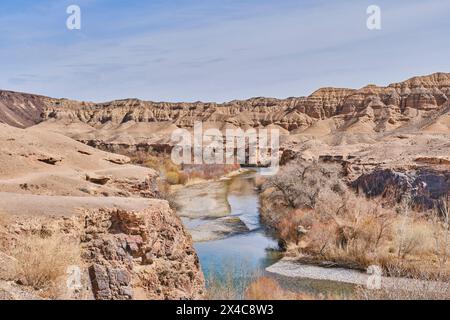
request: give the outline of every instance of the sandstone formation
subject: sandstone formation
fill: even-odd
[[[141,212],[130,212],[118,210],[101,210],[87,213],[84,217],[85,226],[82,238],[82,243],[86,250],[85,254],[95,297],[102,300],[119,299],[200,299],[204,293],[204,280],[200,268],[198,258],[193,248],[191,238],[185,231],[180,219],[172,212],[165,201],[155,201],[152,206]]]
[[[179,127],[192,127],[194,121],[217,123],[224,123],[241,127],[248,126],[252,127],[265,126],[274,124],[290,131],[307,128],[317,121],[339,116],[343,117],[348,116],[352,118],[372,117],[378,126],[374,131],[384,131],[408,121],[412,117],[407,113],[413,110],[424,111],[437,110],[447,102],[450,94],[450,74],[438,73],[429,76],[413,78],[402,83],[392,84],[387,87],[379,87],[370,85],[358,90],[333,88],[324,88],[318,90],[308,97],[290,98],[284,100],[268,98],[254,98],[243,101],[232,101],[224,104],[208,103],[160,103],[129,99],[97,104],[62,100],[48,99],[42,117],[43,121],[50,119],[77,121],[88,124],[95,128],[103,128],[107,126],[116,126],[132,121],[136,123],[168,122]]]
[[[281,136],[282,164],[296,157],[342,162],[351,181],[375,169],[412,170],[437,166],[439,170],[445,170],[450,160],[450,73],[436,73],[431,75],[415,77],[403,82],[391,84],[385,87],[368,85],[360,89],[330,88],[319,89],[307,97],[281,99],[267,98],[254,98],[242,101],[236,100],[221,104],[197,102],[193,103],[173,103],[142,101],[135,98],[102,103],[82,102],[9,92],[0,92],[0,121],[19,127],[29,127],[37,132],[56,132],[98,149],[129,155],[138,150],[169,153],[172,147],[170,136],[174,130],[181,127],[191,130],[195,121],[202,121],[204,128],[217,128],[221,130],[229,128],[257,128],[280,129]],[[67,159],[57,154],[35,152],[28,157],[35,159],[44,165],[63,166]],[[89,194],[99,194],[98,183],[96,188],[80,186],[79,190]],[[112,164],[124,164],[126,158],[115,156],[108,159]],[[84,175],[108,177],[110,172],[95,172],[83,172]],[[90,152],[77,145],[79,155],[88,158]],[[33,188],[34,182],[23,181],[23,190]],[[114,182],[104,181],[103,189],[114,186]],[[117,191],[105,190],[107,194],[118,195]],[[15,159],[17,155],[11,154],[11,159]]]
[[[296,158],[341,163],[349,183],[369,196],[383,196],[399,203],[409,194],[413,203],[426,209],[436,205],[440,198],[449,194],[450,134],[450,73],[437,73],[427,76],[417,77],[384,87],[369,85],[360,89],[322,88],[307,97],[294,97],[285,99],[259,98],[223,103],[167,103],[128,99],[102,103],[82,102],[0,90],[0,176],[0,212],[13,216],[20,222],[10,225],[0,238],[0,243],[12,241],[22,234],[52,230],[69,234],[79,240],[83,255],[83,267],[85,278],[85,298],[108,299],[197,299],[203,296],[204,282],[190,236],[186,234],[181,222],[164,201],[158,200],[157,173],[150,169],[131,165],[128,157],[112,153],[132,154],[138,150],[169,153],[172,147],[170,137],[175,128],[191,129],[196,121],[201,121],[205,129],[279,129],[281,134],[282,165]],[[15,260],[0,251],[0,259],[5,264],[0,270],[0,294],[13,298],[35,294],[28,288],[17,287],[11,267]],[[196,203],[179,214],[190,218],[196,215]],[[225,211],[211,211],[218,215],[226,215]],[[184,195],[184,202],[189,203],[190,199]]]
[[[0,299],[32,299],[46,298],[23,277],[23,271],[18,266],[27,262],[13,256],[14,249],[29,246],[28,237],[36,236],[43,242],[55,235],[63,235],[56,244],[75,241],[81,253],[81,262],[78,266],[82,271],[82,286],[76,291],[69,291],[66,282],[69,277],[63,276],[55,280],[58,286],[50,293],[60,299],[201,299],[204,293],[204,281],[197,256],[194,250],[191,236],[187,234],[179,217],[171,210],[167,201],[156,199],[159,195],[157,180],[159,175],[152,169],[131,165],[128,157],[98,150],[59,134],[36,128],[20,129],[4,124],[0,124],[0,242]]]
[[[41,121],[43,113],[46,107],[47,98],[42,96],[6,91],[0,91],[0,122],[8,124],[16,127],[23,128],[31,126]]]
[[[205,127],[226,128],[279,128],[283,135],[291,134],[282,148],[295,149],[293,144],[314,139],[329,146],[368,143],[397,134],[408,134],[421,133],[433,135],[449,133],[450,121],[450,73],[438,73],[427,76],[417,77],[385,87],[371,85],[358,89],[322,88],[307,97],[281,99],[267,98],[254,98],[242,101],[231,101],[223,104],[198,102],[194,103],[173,103],[142,101],[137,99],[128,99],[102,103],[83,102],[4,92],[0,96],[0,105],[4,111],[0,115],[0,121],[23,128],[37,123],[39,128],[58,132],[92,146],[106,150],[118,152],[141,150],[171,151],[170,134],[178,127],[191,128],[195,121],[202,121]]]
[[[19,129],[0,123],[0,160],[2,164],[0,168],[0,192],[8,192],[26,194],[60,196],[91,196],[95,195],[106,196],[152,195],[152,182],[157,178],[157,174],[154,170],[129,164],[130,158],[101,151],[87,146],[62,135],[44,131],[37,128]]]
[[[152,200],[147,208],[139,212],[114,209],[85,210],[83,214],[73,215],[69,217],[55,216],[26,216],[14,217],[8,225],[0,229],[0,238],[1,248],[20,245],[22,239],[31,234],[38,234],[50,237],[55,234],[63,234],[64,239],[75,239],[79,243],[81,255],[81,264],[77,266],[82,272],[82,287],[70,295],[67,291],[66,276],[59,280],[62,293],[59,293],[59,298],[78,299],[119,300],[142,299],[202,299],[204,292],[204,280],[191,238],[185,231],[180,219],[172,212],[166,201]],[[19,288],[24,292],[33,292],[32,288],[16,286],[16,282],[23,283],[20,272],[15,268],[16,260],[0,251],[0,260],[2,264],[0,271],[0,295],[2,290],[2,280],[5,293],[12,294],[11,288]],[[9,280],[10,290],[5,289]],[[39,291],[32,294],[39,298]]]

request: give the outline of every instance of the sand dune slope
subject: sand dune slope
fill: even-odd
[[[127,195],[127,191],[122,189],[119,185],[128,184],[139,184],[156,175],[154,170],[129,164],[130,159],[123,156],[109,153],[98,150],[59,134],[52,132],[47,132],[38,128],[20,129],[14,128],[7,125],[0,124],[0,171],[0,191],[9,192],[48,195],[75,196],[104,195],[116,196]]]

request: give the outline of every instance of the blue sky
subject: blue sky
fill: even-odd
[[[219,102],[256,96],[284,97],[308,95],[321,86],[329,86],[358,88],[370,83],[384,85],[418,75],[441,71],[450,72],[450,18],[450,0],[368,1],[276,0],[127,0],[1,0],[0,5],[0,88],[82,100],[99,101],[133,97],[158,101],[215,101]],[[382,31],[371,31],[366,28],[366,9],[372,3],[382,8]],[[72,4],[80,5],[82,12],[82,30],[71,31],[66,28],[66,7]]]

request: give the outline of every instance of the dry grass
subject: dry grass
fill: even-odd
[[[281,288],[277,281],[273,279],[266,277],[260,277],[250,284],[246,290],[245,295],[246,300],[314,300],[316,299],[312,296],[304,294],[294,293]]]
[[[393,268],[401,269],[402,276],[413,277],[418,273],[430,275],[443,274],[450,275],[450,267],[446,259],[445,263],[437,263],[443,258],[442,253],[436,250],[436,242],[441,243],[441,247],[449,247],[449,242],[445,243],[444,234],[435,231],[441,228],[433,222],[423,218],[399,216],[392,211],[365,199],[350,197],[338,210],[325,213],[315,211],[309,214],[309,218],[312,222],[307,233],[302,237],[303,243],[302,253],[314,256],[319,259],[333,261],[342,265],[364,269],[371,265],[380,265],[386,273],[390,274]]]
[[[183,172],[188,176],[189,180],[193,179],[197,179],[210,180],[219,178],[231,172],[240,169],[240,165],[237,164],[233,165],[214,164],[210,165],[202,164],[204,165],[183,165],[182,168]]]
[[[423,290],[423,286],[419,286],[413,290],[405,290],[400,288],[396,289],[391,288],[387,289],[377,290],[370,290],[365,288],[359,289],[356,298],[358,300],[450,300],[450,292],[447,287],[443,292]]]
[[[313,211],[307,209],[303,210],[297,209],[293,210],[282,216],[277,225],[277,229],[279,230],[280,237],[285,241],[289,243],[295,243],[298,245],[300,240],[305,233],[312,227],[314,222]]]
[[[262,189],[262,213],[264,221],[274,228],[285,243],[286,255],[303,258],[308,261],[329,261],[342,266],[364,269],[371,265],[380,265],[388,276],[394,268],[399,275],[413,278],[419,275],[424,278],[438,276],[450,279],[450,263],[448,257],[450,253],[450,236],[448,218],[448,206],[446,202],[439,207],[439,212],[417,213],[406,207],[388,208],[374,200],[369,200],[364,197],[359,197],[349,190],[343,188],[337,181],[339,174],[329,172],[330,168],[315,164],[310,166],[302,165],[297,168],[293,166],[282,169],[280,176],[269,180]],[[303,183],[299,183],[291,177],[297,177]],[[318,185],[324,186],[317,193]]]
[[[294,293],[281,288],[277,281],[267,277],[261,276],[259,272],[251,271],[244,265],[240,267],[224,267],[225,272],[216,273],[212,271],[207,279],[207,293],[205,298],[209,300],[313,300],[315,297],[305,294]]]
[[[198,165],[177,165],[172,162],[169,155],[161,154],[156,155],[145,152],[136,152],[130,155],[133,163],[148,167],[153,169],[160,173],[161,176],[171,185],[187,185],[190,181],[203,180],[210,180],[218,178],[228,173],[236,170],[241,167],[238,165],[204,165],[206,164]]]
[[[259,277],[258,273],[250,270],[252,269],[244,263],[238,266],[230,262],[224,262],[220,271],[211,270],[206,280],[207,284],[207,293],[205,298],[209,300],[245,300],[245,292],[248,286]]]
[[[36,289],[51,290],[58,278],[66,274],[67,268],[71,265],[79,265],[81,260],[80,255],[80,247],[77,241],[68,238],[67,236],[54,234],[48,237],[43,237],[39,235],[25,235],[20,237],[19,241],[14,248],[8,253],[18,261],[18,268],[17,273],[26,280],[26,284]]]
[[[171,185],[176,185],[180,184],[179,179],[180,181],[178,172],[171,171],[167,173],[165,177],[166,181]]]

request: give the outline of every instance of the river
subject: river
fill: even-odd
[[[205,183],[184,188],[177,194],[176,199],[180,208],[179,212],[187,228],[193,236],[195,242],[194,246],[199,256],[201,266],[209,286],[212,279],[231,277],[233,281],[243,283],[242,288],[254,277],[263,275],[276,279],[281,286],[292,291],[313,294],[323,294],[348,292],[352,287],[341,283],[303,279],[287,277],[267,272],[266,268],[277,262],[281,257],[277,241],[265,227],[260,223],[259,201],[255,180],[258,174],[257,172],[248,172],[229,179],[211,183]]]
[[[248,173],[232,178],[228,185],[228,192],[227,197],[230,208],[230,216],[239,218],[248,228],[247,232],[232,235],[223,239],[209,241],[196,243],[195,247],[200,258],[201,263],[206,279],[213,272],[222,274],[228,270],[248,272],[262,272],[279,258],[277,241],[269,234],[268,230],[261,225],[259,213],[259,201],[257,193],[255,190],[255,173]]]

